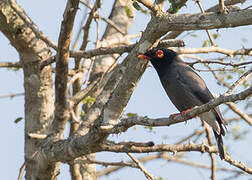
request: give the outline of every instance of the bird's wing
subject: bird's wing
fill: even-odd
[[[203,79],[195,72],[194,72],[190,66],[180,66],[182,67],[178,68],[177,75],[177,79],[181,84],[183,86],[187,89],[189,89],[191,93],[203,103],[204,104],[215,98],[213,96],[207,87]]]
[[[195,72],[193,70],[190,66],[185,65],[178,68],[177,75],[177,79],[180,83],[183,86],[190,91],[193,95],[193,96],[199,100],[204,104],[215,98],[213,96],[207,87],[203,79]],[[208,113],[202,114],[202,118],[211,126],[212,126],[215,131],[219,134],[225,135],[225,132],[223,128],[222,125],[225,125],[224,120],[218,108],[218,106]],[[215,119],[216,121],[217,119],[217,125],[216,123]]]

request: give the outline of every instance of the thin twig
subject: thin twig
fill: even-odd
[[[224,80],[219,77],[211,68],[211,67],[206,64],[205,65],[212,73],[217,81],[221,84],[230,89],[224,94],[226,95],[230,95],[239,84],[240,84],[251,74],[252,68],[241,76],[236,82],[231,85],[233,86],[231,86],[225,82],[224,81]],[[230,109],[242,118],[250,125],[252,125],[252,118],[251,118],[240,110],[233,102],[227,102],[226,104],[228,105]]]
[[[0,62],[0,68],[22,68],[22,65],[18,62]]]
[[[145,168],[140,162],[139,160],[134,157],[131,153],[127,153],[127,154],[132,160],[133,161],[135,162],[138,167],[144,174],[148,180],[155,180],[155,179]]]
[[[239,162],[236,160],[232,159],[230,155],[226,154],[225,158],[224,160],[230,164],[244,171],[245,172],[250,173],[248,174],[252,174],[252,168],[251,168],[247,166],[241,162]]]
[[[248,125],[252,126],[252,118],[250,117],[239,109],[235,104],[236,103],[229,102],[225,104],[229,107],[229,108],[243,119],[248,123]]]
[[[84,29],[84,33],[83,40],[80,50],[85,50],[88,43],[89,32],[91,23],[94,17],[94,14],[97,10],[99,6],[100,0],[96,0],[94,4],[92,9],[91,10],[89,14],[89,16],[83,29]]]
[[[22,180],[22,178],[24,170],[26,163],[25,161],[20,168],[18,178],[18,180]]]
[[[169,162],[173,162],[178,163],[183,165],[187,165],[191,167],[191,166],[199,168],[207,169],[211,169],[211,167],[203,164],[199,164],[194,162],[186,161],[182,159],[179,158],[181,157],[177,155],[175,156],[171,156],[166,152],[161,152],[163,153],[158,153],[150,155],[145,156],[138,159],[141,163],[145,163],[154,160],[161,159],[166,160]],[[109,164],[108,162],[101,162],[99,160],[97,164],[100,164],[105,166],[107,165],[116,166],[118,167],[110,167],[96,173],[97,177],[103,176],[104,175],[108,175],[111,173],[121,169],[125,167],[130,166],[134,168],[134,165],[132,161],[124,162],[113,163]],[[231,169],[223,168],[219,167],[215,167],[215,171],[222,171],[226,172],[242,174],[246,174],[247,173],[242,171]],[[91,162],[93,162],[92,160]]]
[[[227,95],[230,94],[241,84],[252,74],[252,68],[251,68],[241,76],[236,82],[231,85],[229,89],[226,93]]]
[[[95,11],[94,16],[101,19],[110,25],[112,26],[110,27],[112,27],[116,30],[124,35],[126,35],[126,33],[117,26],[114,22],[109,19],[106,18],[102,16],[97,12],[96,13]],[[85,2],[81,0],[80,1],[80,3],[84,5],[90,9],[92,9],[92,7],[88,4]]]
[[[216,167],[215,169],[216,164],[213,153],[209,153],[209,154],[211,161],[211,179],[214,180],[215,180],[215,171]],[[206,136],[208,141],[208,144],[211,146],[213,146],[213,143],[211,138],[211,134],[210,130],[206,124],[202,119],[201,121],[203,126],[206,132]]]
[[[212,46],[216,46],[212,38],[208,29],[206,29],[206,32],[210,41]],[[195,2],[197,3],[200,9],[202,14],[206,13],[205,12],[200,2],[200,0],[196,0]]]
[[[138,2],[142,4],[146,7],[155,15],[159,10],[158,6],[155,5],[152,1],[148,0],[137,0]]]
[[[11,99],[18,96],[22,96],[25,94],[23,93],[17,93],[15,94],[1,95],[0,94],[0,99],[3,98],[11,98]]]
[[[246,65],[251,64],[252,64],[252,61],[237,63],[229,62],[225,62],[218,60],[206,60],[201,58],[194,55],[186,54],[181,55],[186,58],[194,59],[197,61],[191,62],[187,62],[188,65],[193,66],[196,64],[200,63],[209,64],[218,64],[222,65],[227,66],[237,67]]]
[[[223,54],[227,55],[231,57],[238,55],[247,55],[252,56],[252,49],[248,49],[244,48],[237,50],[230,50],[218,47],[212,46],[210,47],[194,48],[180,48],[176,51],[180,54],[190,54],[207,53],[214,52]]]

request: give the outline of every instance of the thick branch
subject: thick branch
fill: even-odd
[[[116,143],[109,141],[106,143],[102,144],[100,148],[102,150],[100,151],[117,152],[126,152],[139,153],[158,152],[171,152],[175,153],[177,152],[194,151],[203,153],[208,152],[216,153],[218,152],[217,148],[213,146],[209,146],[205,144],[196,144],[192,143],[176,145],[163,144],[151,146],[152,147],[141,147],[132,145],[125,143]]]
[[[63,132],[64,128],[66,122],[69,117],[67,109],[67,95],[68,91],[67,87],[68,69],[68,59],[70,54],[69,52],[70,40],[71,38],[73,25],[76,13],[78,9],[79,0],[75,0],[71,1],[69,0],[67,3],[66,8],[64,14],[64,18],[61,25],[61,29],[58,41],[58,48],[56,64],[55,86],[55,97],[56,95],[55,103],[56,107],[55,112],[55,118],[53,123],[52,126],[53,131],[56,131]]]
[[[179,29],[180,30],[201,30],[206,29],[227,28],[240,26],[251,25],[252,23],[252,11],[251,9],[248,9],[244,10],[231,11],[227,14],[223,14],[212,12],[207,12],[204,14],[187,14],[173,15],[165,13],[161,15],[155,17],[152,25],[157,31],[157,29],[162,32],[175,31]]]
[[[137,125],[156,126],[168,126],[176,123],[183,122],[201,113],[208,111],[214,107],[220,105],[221,103],[235,101],[244,99],[248,96],[252,94],[252,87],[240,93],[232,95],[226,96],[221,96],[218,98],[213,100],[208,103],[196,108],[191,111],[185,116],[178,115],[172,119],[167,118],[151,119],[147,118],[141,119],[135,118],[131,118],[123,120],[117,125],[116,125],[110,129],[96,129],[98,128],[91,129],[89,133],[83,136],[75,137],[71,137],[65,140],[59,140],[43,148],[42,151],[43,157],[46,157],[48,162],[62,161],[64,162],[72,160],[74,158],[87,154],[95,152],[103,151],[105,147],[109,149],[109,145],[101,145],[101,149],[97,146],[100,141],[101,136],[106,137],[108,133],[117,133],[121,132],[134,125],[139,124]],[[141,152],[153,151],[158,150],[151,147],[147,147],[147,149]],[[98,107],[92,111],[99,114],[98,109],[99,105]],[[202,148],[201,146],[196,146],[198,150]],[[95,116],[91,118],[96,118]],[[132,152],[139,151],[137,150]],[[93,116],[96,114],[92,114]],[[163,147],[167,148],[166,146]]]

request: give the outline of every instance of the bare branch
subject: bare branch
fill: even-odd
[[[245,73],[230,87],[229,84],[226,83],[214,72],[213,71],[209,66],[205,64],[205,65],[212,73],[216,79],[220,83],[226,87],[230,88],[229,89],[225,94],[227,95],[231,93],[232,93],[233,90],[241,83],[250,75],[252,69],[251,69]],[[249,116],[244,113],[232,102],[227,102],[226,105],[229,106],[230,109],[242,118],[250,125],[252,125],[252,120]]]
[[[67,86],[68,74],[68,60],[70,53],[69,51],[71,35],[72,35],[72,30],[75,17],[77,10],[78,10],[79,0],[68,0],[64,13],[63,17],[64,19],[62,20],[61,29],[58,41],[58,45],[57,58],[56,64],[55,87],[55,118],[52,124],[52,130],[59,133],[60,134],[63,132],[65,124],[69,117],[68,109],[67,104],[67,96],[68,90]]]
[[[96,11],[94,14],[94,17],[100,18],[101,19],[110,25],[119,32],[124,35],[126,35],[126,33],[117,26],[114,22],[109,19],[106,18],[102,16]],[[88,4],[85,2],[81,0],[80,1],[80,3],[84,5],[90,9],[92,9],[92,7]]]
[[[241,76],[236,82],[232,84],[232,87],[231,85],[229,89],[226,93],[227,95],[230,94],[241,84],[252,74],[252,68],[251,68]]]
[[[101,47],[96,49],[85,51],[71,51],[70,56],[73,57],[80,57],[89,58],[95,56],[110,54],[121,54],[126,52],[130,52],[136,45],[137,44],[130,44],[132,45],[123,46],[119,46],[111,48],[109,47]],[[184,44],[183,40],[163,40],[165,41],[160,41],[159,46],[166,46],[164,45],[171,47],[183,47],[184,45]]]
[[[178,115],[172,118],[163,118],[151,119],[147,117],[139,117],[137,116],[129,118],[122,119],[121,122],[116,125],[113,126],[109,129],[104,129],[102,130],[108,133],[117,133],[126,131],[128,128],[133,126],[134,125],[155,126],[167,126],[181,122],[183,122],[211,109],[223,103],[228,102],[233,102],[235,101],[244,99],[252,94],[252,87],[251,87],[240,93],[227,96],[220,96],[217,98],[205,104],[198,107],[193,108],[192,111],[189,112],[185,115]]]
[[[224,160],[230,164],[246,172],[250,174],[252,174],[252,168],[249,167],[245,165],[241,162],[239,162],[236,160],[232,159],[230,155],[227,154],[226,153],[225,158]]]
[[[206,31],[206,32],[210,41],[212,45],[212,46],[216,46],[210,34],[210,32],[207,28]],[[203,15],[205,12],[200,2],[200,0],[196,0],[195,2],[197,3]]]
[[[18,62],[0,62],[0,68],[22,68],[22,65]]]
[[[234,112],[238,115],[246,121],[244,122],[247,122],[251,127],[252,125],[252,118],[250,117],[239,109],[234,103],[230,102],[226,103],[226,105]]]
[[[227,66],[237,67],[246,65],[251,64],[252,64],[252,61],[238,63],[228,62],[224,62],[220,60],[206,60],[193,55],[184,54],[181,56],[188,58],[197,60],[193,62],[187,62],[188,65],[192,66],[199,63],[210,64],[218,64],[222,65]]]
[[[155,25],[155,30],[159,29],[157,30],[164,32],[164,33],[170,31],[175,30],[198,30],[207,29],[224,28],[228,28],[242,26],[251,25],[252,23],[252,10],[250,9],[245,9],[247,10],[231,11],[227,14],[223,14],[211,12],[207,12],[204,14],[190,14],[182,15],[164,14],[157,16],[155,16],[152,26]]]
[[[227,0],[224,2],[225,6],[229,6],[228,8],[232,9],[231,5],[234,5],[239,3],[243,3],[247,0]],[[177,31],[173,31],[169,33],[169,34],[165,36],[165,39],[175,39],[177,37],[182,33],[183,33],[183,31],[179,31],[175,30]],[[217,12],[219,9],[219,5],[216,5],[206,10],[206,12]]]
[[[158,152],[171,152],[175,153],[177,152],[194,151],[203,153],[208,152],[208,153],[211,152],[216,153],[218,152],[217,148],[213,146],[209,146],[205,144],[196,144],[192,143],[175,145],[163,144],[146,147],[141,147],[132,145],[130,145],[135,143],[128,144],[126,143],[120,144],[122,143],[115,143],[111,141],[108,141],[103,144],[102,144],[100,148],[102,151],[115,152],[124,152],[139,153]]]
[[[130,52],[137,44],[135,43],[133,44],[121,46],[112,47],[102,47],[91,50],[83,51],[70,51],[70,57],[81,58],[81,57],[86,58],[90,58],[95,56],[111,54],[122,54],[126,52]],[[164,40],[159,42],[158,47],[184,47],[185,45],[183,40],[176,40],[170,39],[172,40]],[[43,62],[42,68],[45,65],[51,64],[51,63],[55,62],[55,59],[51,59],[51,58]]]
[[[210,146],[204,144],[200,144],[202,145],[192,143],[180,145],[170,145],[166,144],[156,145],[149,147],[139,147],[128,145],[127,144],[127,143],[122,144],[118,143],[115,143],[111,141],[107,141],[106,143],[102,144],[100,148],[104,151],[115,152],[131,152],[138,153],[157,152],[175,152],[194,151],[204,153],[206,152],[211,153],[217,153],[218,151],[216,147]],[[245,165],[241,162],[239,162],[233,159],[227,154],[226,154],[224,160],[230,164],[250,174],[252,174],[252,168],[249,167]]]
[[[159,10],[158,5],[157,7],[154,3],[153,4],[151,0],[137,0],[138,2],[142,4],[146,7],[155,15]]]
[[[80,49],[83,50],[85,50],[88,43],[89,32],[91,23],[94,17],[94,14],[98,8],[100,3],[100,0],[96,0],[94,4],[93,8],[92,8],[86,23],[83,29],[84,29],[84,32],[83,41]]]
[[[209,154],[211,161],[211,179],[214,180],[215,180],[215,174],[216,164],[213,153],[209,153]],[[206,132],[206,136],[208,141],[208,144],[211,146],[213,146],[213,143],[211,138],[211,134],[210,130],[205,121],[201,120],[203,126]]]
[[[194,48],[179,48],[177,51],[178,53],[183,54],[189,54],[206,53],[215,52],[227,55],[232,57],[238,55],[247,55],[251,56],[252,54],[252,49],[243,49],[245,48],[238,50],[230,50],[218,47],[213,47],[214,46],[210,47]]]
[[[138,167],[144,174],[148,180],[155,180],[155,179],[145,168],[140,162],[139,160],[134,157],[131,153],[127,153],[127,154]]]
[[[152,160],[163,159],[169,161],[167,162],[172,162],[179,163],[179,164],[191,166],[199,168],[207,169],[211,169],[211,167],[203,164],[199,164],[194,162],[188,161],[181,159],[177,156],[171,156],[166,152],[161,152],[163,153],[159,153],[145,156],[138,159],[140,162],[144,163]],[[99,176],[108,175],[111,173],[121,169],[128,166],[130,167],[134,167],[134,166],[133,162],[119,162],[114,163],[102,162],[98,161],[97,164],[100,164],[106,166],[106,165],[119,166],[117,167],[113,167],[107,168],[96,173],[98,174],[96,174],[99,178]],[[218,167],[215,167],[215,171],[221,171],[233,173],[245,174],[245,172],[237,170],[230,169]]]
[[[3,98],[13,98],[17,96],[22,96],[25,94],[23,93],[18,93],[14,94],[2,95],[0,95],[0,99]]]

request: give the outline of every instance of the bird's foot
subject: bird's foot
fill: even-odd
[[[188,109],[184,111],[181,112],[182,115],[185,115],[193,109],[191,108],[189,109]]]
[[[174,119],[174,117],[180,115],[180,113],[173,113],[175,114],[171,114],[169,117],[169,118]]]

